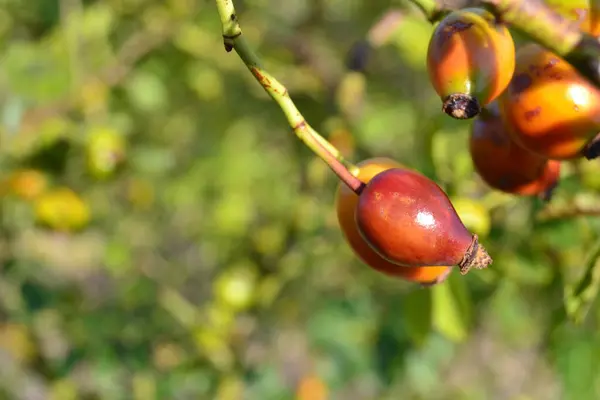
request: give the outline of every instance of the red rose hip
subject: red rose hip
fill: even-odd
[[[393,168],[380,173],[370,181],[361,192],[355,214],[355,219],[361,235],[374,250],[385,259],[396,264],[412,267],[421,266],[458,265],[462,274],[466,273],[472,268],[484,268],[491,264],[492,260],[478,241],[477,235],[471,234],[461,221],[446,194],[436,183],[416,171],[399,168]]]
[[[494,102],[483,112],[476,119],[472,125],[469,143],[469,149],[474,168],[480,177],[492,188],[508,193],[525,196],[538,196],[542,198],[549,199],[560,178],[561,162],[543,157],[523,148],[511,139],[507,127],[499,114],[497,103]]]

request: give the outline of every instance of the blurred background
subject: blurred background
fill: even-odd
[[[473,171],[467,145],[470,124],[446,117],[426,75],[425,58],[431,27],[407,1],[313,0],[294,1],[248,0],[235,2],[245,37],[263,58],[266,68],[284,83],[309,122],[354,162],[379,155],[394,158],[434,179],[452,197],[464,222],[478,234],[495,261],[491,268],[462,276],[455,270],[446,283],[428,288],[378,274],[356,260],[339,232],[334,205],[337,177],[293,136],[282,115],[235,54],[224,51],[215,3],[205,0],[0,0],[0,172],[2,200],[0,234],[0,399],[116,399],[321,400],[420,399],[597,399],[600,395],[600,309],[596,301],[600,222],[580,210],[600,203],[599,162],[564,164],[562,182],[550,203],[500,194],[487,188]]]

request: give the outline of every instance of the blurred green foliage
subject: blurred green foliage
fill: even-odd
[[[359,263],[341,238],[333,206],[336,177],[293,136],[280,113],[234,54],[224,52],[218,15],[211,0],[0,0],[0,172],[3,185],[0,255],[0,398],[15,399],[356,399],[597,399],[600,394],[600,309],[597,302],[599,220],[570,214],[569,210],[600,202],[599,162],[565,164],[563,180],[550,204],[491,192],[474,174],[466,144],[470,125],[444,116],[425,72],[425,48],[432,28],[402,1],[406,14],[388,41],[373,52],[365,74],[344,70],[346,54],[388,8],[389,1],[236,1],[245,36],[260,53],[268,69],[285,84],[310,123],[354,161],[373,156],[390,156],[427,174],[449,192],[466,223],[479,235],[495,261],[491,269],[462,276],[455,271],[446,283],[428,289],[380,275]]]

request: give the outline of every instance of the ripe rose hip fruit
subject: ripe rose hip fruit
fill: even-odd
[[[548,159],[562,160],[578,158],[584,156],[589,159],[598,157],[598,139],[594,139],[600,130],[600,91],[579,74],[571,65],[553,53],[536,44],[530,43],[517,50],[517,66],[513,77],[506,91],[500,96],[499,103],[501,114],[513,139],[523,147]]]
[[[508,193],[526,196],[538,195],[548,199],[550,195],[559,182],[561,162],[547,159],[522,148],[510,138],[505,125],[499,114],[496,101],[479,115],[472,125],[469,146],[471,158],[476,171],[483,180],[492,188]]]
[[[392,168],[378,174],[366,184],[360,195],[355,212],[355,218],[360,234],[365,240],[380,256],[393,263],[409,267],[428,266],[459,266],[461,273],[465,274],[472,268],[486,268],[492,261],[484,248],[479,244],[477,236],[470,233],[461,221],[446,194],[437,184],[418,172],[403,168]]]
[[[509,83],[515,67],[515,49],[512,37],[506,26],[498,23],[490,12],[479,8],[466,8],[449,13],[437,26],[429,42],[427,64],[431,83],[443,102],[443,111],[455,119],[469,119],[477,115],[482,107],[488,104],[498,97]]]
[[[405,267],[394,264],[384,259],[368,245],[359,233],[354,217],[359,198],[349,187],[340,182],[336,195],[336,209],[338,221],[344,237],[352,250],[361,261],[373,269],[386,275],[401,278],[406,280],[423,284],[433,284],[443,282],[451,271],[452,267],[448,266]],[[404,166],[392,159],[380,157],[368,159],[356,164],[359,168],[358,178],[366,184],[375,176],[381,172],[393,168],[404,168]]]

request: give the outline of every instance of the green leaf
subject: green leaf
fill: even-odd
[[[129,79],[125,87],[129,98],[134,106],[144,112],[156,112],[164,109],[168,103],[168,90],[158,76],[148,72],[142,72],[140,71],[133,74]]]
[[[565,288],[565,305],[568,317],[576,323],[581,323],[586,316],[591,305],[597,297],[600,286],[600,238],[589,252],[582,277],[575,285],[570,285]]]
[[[600,377],[600,368],[597,361],[600,356],[600,344],[598,334],[594,335],[577,327],[569,326],[563,326],[554,333],[553,342],[554,361],[556,366],[557,371],[562,379],[562,384],[564,392],[562,398],[569,400],[590,399],[597,399],[599,394],[597,382]]]
[[[432,25],[422,18],[418,17],[404,16],[401,25],[396,31],[392,38],[393,43],[399,51],[401,58],[411,67],[416,70],[425,70],[426,66],[427,53],[428,43],[434,28]]]
[[[50,51],[39,44],[25,41],[15,41],[5,52],[2,63],[2,68],[8,79],[10,91],[15,95],[22,97],[25,101],[40,102],[48,102],[66,95],[70,87],[71,81],[68,59],[65,48],[60,48]]]
[[[401,305],[402,317],[406,331],[411,340],[417,345],[423,345],[425,342],[432,328],[432,312],[433,306],[432,291],[428,289],[420,288],[409,293],[403,297]]]
[[[452,273],[447,281],[432,288],[433,300],[433,325],[437,331],[449,339],[458,342],[465,340],[467,337],[472,318],[472,306],[470,296],[466,285],[464,276]]]

